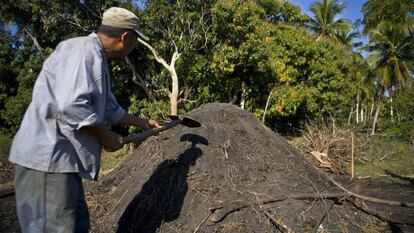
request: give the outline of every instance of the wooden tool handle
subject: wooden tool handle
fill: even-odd
[[[147,138],[160,132],[164,131],[173,127],[181,123],[182,121],[182,119],[177,119],[179,120],[175,120],[162,125],[161,128],[156,128],[150,129],[138,134],[127,136],[123,138],[123,143],[125,144],[135,142],[139,142]]]

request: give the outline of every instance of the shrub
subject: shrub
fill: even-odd
[[[12,137],[8,134],[1,131],[0,132],[0,156],[8,156],[12,141]]]

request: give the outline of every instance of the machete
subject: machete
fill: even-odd
[[[144,131],[141,133],[128,136],[124,137],[123,139],[123,143],[125,144],[135,142],[139,142],[151,136],[171,128],[179,124],[184,125],[184,126],[193,128],[194,127],[200,127],[201,125],[200,123],[193,119],[189,117],[186,117],[174,115],[171,115],[167,117],[171,119],[171,121],[162,125],[161,124],[161,128],[154,128]]]

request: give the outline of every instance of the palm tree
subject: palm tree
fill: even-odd
[[[386,21],[395,25],[398,24],[406,26],[405,30],[409,32],[413,32],[414,26],[414,18],[412,17],[412,13],[414,10],[414,1],[410,0],[369,0],[365,2],[362,8],[362,12],[364,16],[363,20],[364,28],[364,35],[369,34],[371,30],[375,29],[380,24]]]
[[[370,31],[370,43],[364,48],[368,51],[373,53],[369,57],[374,63],[374,68],[379,78],[377,83],[379,87],[378,103],[371,134],[375,134],[375,128],[378,116],[380,105],[384,92],[387,91],[391,95],[393,90],[399,90],[407,86],[411,86],[413,82],[412,69],[414,66],[414,33],[412,32],[407,33],[404,25],[393,24],[389,22],[383,22],[374,30]]]
[[[343,29],[345,30],[340,30],[335,33],[337,34],[335,34],[339,42],[349,49],[361,47],[363,43],[361,41],[357,42],[354,42],[354,40],[361,37],[360,33],[356,31],[352,31],[349,29]]]
[[[336,33],[340,31],[348,30],[352,28],[350,20],[344,18],[336,19],[338,15],[342,13],[346,6],[344,3],[339,2],[336,0],[323,0],[320,2],[316,2],[312,4],[309,10],[314,14],[314,17],[310,19],[309,28],[319,35],[317,41],[324,37],[330,38],[338,41]]]
[[[382,71],[381,85],[388,90],[392,88],[397,89],[403,88],[407,85],[410,85],[412,81],[411,71],[410,71],[414,64],[414,33],[405,33],[404,27],[401,25],[393,25],[389,23],[383,23],[375,30],[371,31],[370,35],[371,41],[365,48],[367,51],[372,52],[370,59],[373,59],[375,63],[375,68]]]

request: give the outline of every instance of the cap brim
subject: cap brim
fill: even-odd
[[[149,41],[149,37],[147,36],[142,32],[140,30],[134,29],[134,30],[138,35],[140,37],[146,41]]]

